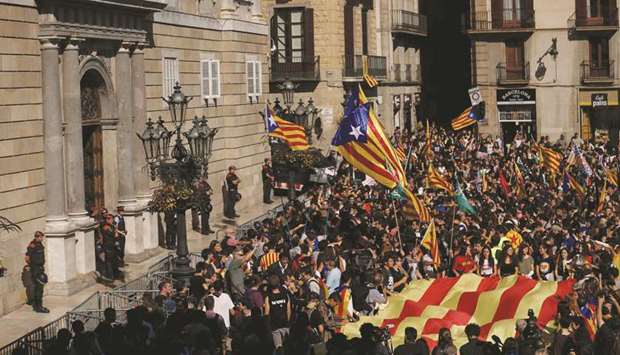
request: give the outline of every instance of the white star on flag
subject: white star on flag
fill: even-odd
[[[364,135],[361,131],[361,126],[351,126],[351,131],[349,134],[355,137],[356,140],[359,140],[359,137]]]

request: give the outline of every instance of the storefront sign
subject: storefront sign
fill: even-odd
[[[480,91],[479,87],[475,87],[470,89],[469,88],[468,94],[469,92],[470,101],[472,106],[474,106],[480,104],[483,100]]]
[[[592,107],[595,107],[608,106],[608,95],[605,93],[595,93],[591,95]]]
[[[536,105],[536,93],[535,89],[498,89],[496,95],[497,105]]]

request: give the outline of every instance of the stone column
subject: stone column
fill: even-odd
[[[264,18],[262,12],[262,7],[261,0],[255,0],[253,1],[251,9],[252,19],[259,21],[262,21]]]
[[[79,55],[79,40],[69,39],[66,44],[62,57],[63,67],[63,113],[66,126],[65,131],[67,191],[67,208],[70,219],[77,228],[74,233],[76,237],[69,239],[68,243],[56,242],[49,243],[50,247],[54,245],[64,249],[55,249],[63,256],[59,260],[74,260],[76,266],[71,265],[71,273],[87,274],[95,270],[94,235],[95,223],[88,215],[84,208],[85,198],[82,125],[81,102]]]
[[[80,72],[78,56],[79,52],[78,42],[72,39],[66,44],[63,55],[63,110],[66,127],[65,131],[67,170],[67,208],[70,218],[81,224],[89,221],[84,206],[85,200],[82,126],[80,94]]]
[[[48,293],[66,295],[70,294],[81,287],[77,277],[76,258],[75,247],[76,243],[73,225],[69,222],[66,209],[65,184],[65,170],[63,152],[63,125],[59,62],[59,41],[55,39],[41,39],[42,80],[42,111],[44,119],[44,157],[46,188],[46,202],[47,212],[45,233],[47,237],[47,272],[49,276]]]
[[[132,82],[133,86],[133,126],[135,131],[140,133],[146,126],[146,109],[145,86],[144,53],[142,45],[137,45],[134,50],[131,57]],[[151,191],[149,185],[149,173],[141,141],[134,135],[132,134],[134,175],[136,198],[141,202],[145,202],[151,199]]]
[[[60,79],[59,70],[59,52],[58,41],[54,39],[43,39],[41,43],[42,81],[42,111],[44,119],[44,150],[46,189],[46,199],[47,213],[46,234],[51,234],[65,233],[68,228],[68,219],[66,211],[63,148],[63,142]]]
[[[139,222],[141,214],[141,208],[137,204],[135,189],[134,172],[134,146],[136,138],[133,120],[134,106],[133,108],[134,89],[132,82],[132,76],[130,52],[131,44],[123,43],[116,56],[116,72],[117,100],[119,121],[117,127],[117,135],[118,139],[117,150],[118,176],[118,189],[120,213],[124,216],[127,234],[125,248],[128,262],[139,262],[145,258],[142,230],[142,226]]]
[[[234,17],[236,12],[237,6],[234,2],[234,0],[222,0],[222,2],[220,10],[220,17],[225,18],[227,18]]]
[[[124,206],[133,206],[135,202],[133,147],[135,136],[133,125],[133,94],[129,45],[123,43],[116,56],[116,77],[118,114],[119,118],[117,129],[118,133],[118,148],[117,152],[119,185],[118,189],[119,197],[119,205]]]

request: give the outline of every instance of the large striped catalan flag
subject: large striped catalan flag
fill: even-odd
[[[540,326],[552,328],[558,303],[572,291],[574,280],[567,280],[559,282],[533,280],[523,276],[515,275],[503,278],[497,276],[484,278],[470,272],[457,278],[443,278],[427,280],[417,280],[409,285],[400,293],[390,297],[387,307],[374,316],[361,318],[359,322],[347,324],[342,331],[349,337],[359,336],[359,326],[367,322],[390,329],[394,346],[403,344],[405,327],[414,327],[433,349],[436,345],[439,331],[443,326],[450,329],[455,345],[459,347],[468,341],[464,332],[465,326],[470,323],[475,323],[481,326],[480,339],[490,340],[492,335],[496,335],[502,339],[515,336],[515,324],[518,319],[527,319],[529,309],[533,310]]]
[[[285,120],[277,116],[267,107],[265,109],[265,116],[267,131],[271,137],[282,139],[288,145],[291,150],[307,150],[309,147],[308,141],[303,127],[301,126]]]
[[[428,182],[431,187],[444,190],[453,195],[452,185],[434,169],[432,164],[429,164],[427,176]]]
[[[458,116],[451,121],[451,125],[454,131],[459,130],[469,127],[477,123],[483,119],[484,103],[485,102],[481,102],[480,104],[470,107],[465,110]]]

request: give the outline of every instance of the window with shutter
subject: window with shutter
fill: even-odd
[[[262,86],[261,77],[261,63],[258,61],[246,61],[247,86],[247,92],[248,96],[259,96],[261,93],[261,84]]]
[[[164,57],[162,61],[162,76],[163,80],[162,85],[162,96],[166,97],[172,94],[174,87],[179,80],[178,62],[177,58],[171,57]]]
[[[211,92],[213,97],[219,97],[220,95],[220,71],[219,62],[220,61],[214,60],[212,61],[211,62]]]
[[[256,61],[257,62],[254,62],[255,69],[254,70],[255,78],[255,82],[254,86],[256,95],[260,95],[261,93],[261,67],[260,62]]]
[[[254,91],[254,67],[253,62],[247,62],[246,65],[248,91],[248,95],[253,95]]]
[[[201,86],[202,94],[203,98],[216,98],[220,97],[220,79],[219,60],[201,60]]]

